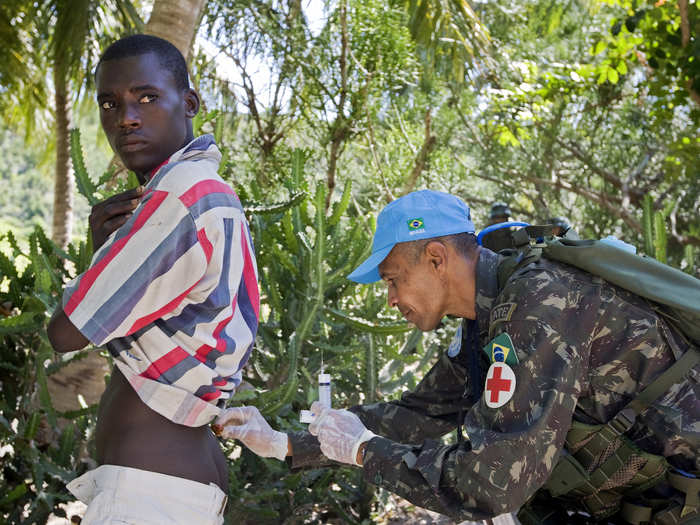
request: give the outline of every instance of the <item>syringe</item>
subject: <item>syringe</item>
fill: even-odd
[[[318,376],[318,399],[321,404],[330,408],[331,406],[331,378],[330,374],[324,373],[323,368]],[[313,422],[315,415],[309,410],[302,410],[300,414],[300,421],[303,423],[309,423]]]

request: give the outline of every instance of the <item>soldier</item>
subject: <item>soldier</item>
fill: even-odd
[[[498,201],[492,204],[491,206],[488,225],[491,225],[500,223],[507,222],[511,219],[512,215],[511,211],[507,203]]]
[[[613,523],[698,523],[699,460],[697,455],[700,436],[697,358],[697,349],[657,314],[648,301],[585,271],[543,258],[521,267],[499,284],[499,267],[504,257],[476,245],[469,208],[455,196],[427,190],[411,193],[389,204],[379,215],[371,255],[348,278],[363,283],[385,280],[389,305],[398,309],[406,319],[425,332],[436,328],[446,314],[464,319],[454,340],[413,392],[405,392],[399,400],[339,410],[312,405],[316,418],[307,432],[285,434],[272,430],[254,407],[230,409],[217,420],[225,437],[237,438],[258,454],[278,457],[285,446],[293,468],[320,464],[321,452],[331,460],[361,467],[364,478],[417,504],[461,520],[479,520],[518,510],[521,523],[583,523],[601,518]],[[447,445],[436,439],[463,425],[469,437]]]
[[[544,223],[553,225],[552,234],[556,236],[561,236],[565,234],[571,227],[568,221],[563,217],[558,216],[556,217],[549,217]]]
[[[510,232],[511,228],[502,228],[494,231],[490,232],[483,236],[482,245],[495,252],[505,249],[513,247]],[[503,202],[494,202],[491,207],[487,226],[491,226],[497,224],[509,222],[512,215],[511,211],[507,203]]]

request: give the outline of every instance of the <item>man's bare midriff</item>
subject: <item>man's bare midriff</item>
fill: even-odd
[[[97,463],[130,467],[179,477],[207,484],[214,483],[228,493],[228,471],[226,459],[216,438],[209,427],[189,427],[173,423],[148,407],[143,403],[121,372],[115,367],[100,403],[96,433]]]

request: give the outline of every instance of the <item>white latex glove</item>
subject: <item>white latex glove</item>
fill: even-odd
[[[309,432],[318,438],[322,453],[329,459],[357,466],[362,465],[357,460],[357,452],[362,443],[370,440],[375,434],[366,428],[357,415],[346,410],[338,410],[327,407],[316,401],[311,407],[311,411],[316,415],[314,421],[309,427]]]
[[[226,409],[215,421],[213,428],[216,434],[228,439],[237,439],[253,452],[262,457],[273,457],[281,461],[285,459],[288,449],[288,439],[287,434],[273,430],[256,407],[252,406],[236,407]]]

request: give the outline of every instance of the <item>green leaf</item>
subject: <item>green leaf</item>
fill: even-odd
[[[592,49],[591,52],[592,55],[595,56],[601,53],[606,49],[607,45],[605,41],[603,40],[599,40]]]
[[[241,402],[253,400],[259,398],[259,393],[255,390],[247,389],[245,390],[239,390],[230,398],[230,402]]]
[[[130,170],[127,175],[127,187],[130,188],[135,188],[139,186],[140,182],[137,177],[136,173]]]
[[[607,73],[607,79],[613,84],[617,84],[619,77],[618,73],[615,69],[611,68],[608,68]]]
[[[1,499],[0,500],[0,507],[4,506],[22,497],[27,493],[28,489],[26,484],[22,483],[22,484],[16,486]]]
[[[0,251],[0,278],[5,277],[12,279],[17,279],[18,277],[17,270],[12,262],[4,253]]]
[[[37,329],[41,319],[41,315],[34,312],[24,312],[17,315],[0,319],[0,335],[5,335],[21,333],[32,331]]]
[[[499,132],[498,137],[498,141],[500,145],[505,146],[509,145],[514,146],[518,146],[520,143],[516,137],[513,133],[508,127],[504,126],[499,126],[498,130]]]

